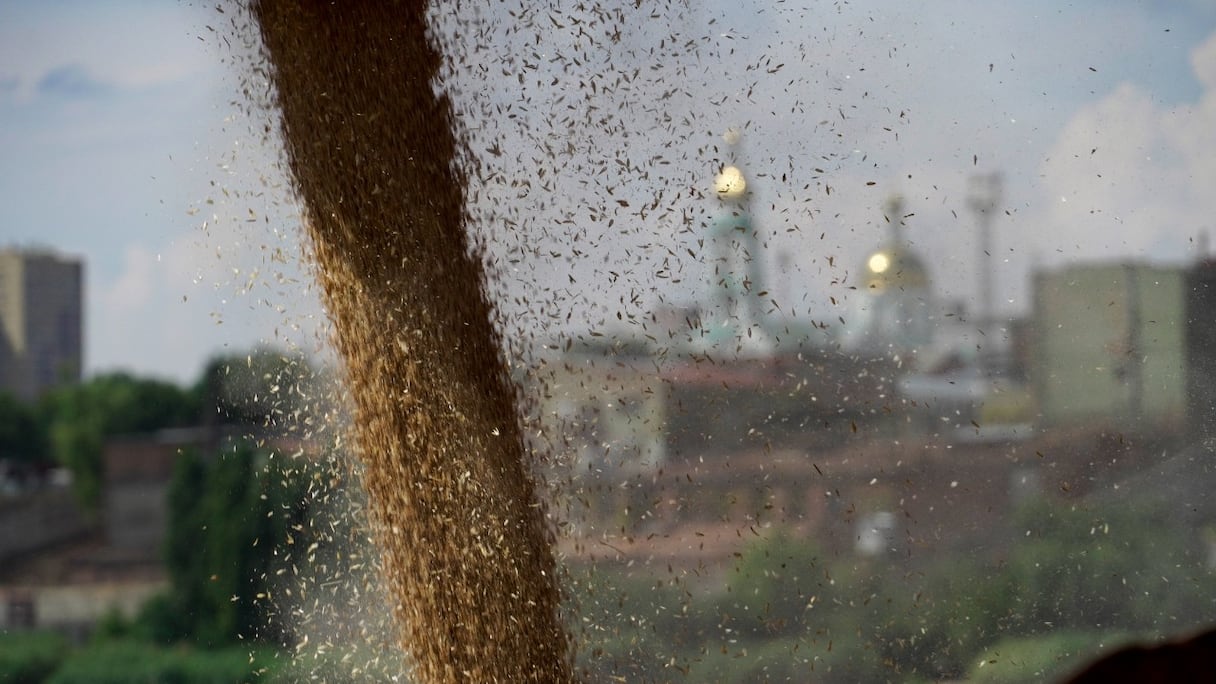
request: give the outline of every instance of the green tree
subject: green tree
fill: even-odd
[[[118,435],[144,433],[164,428],[194,425],[201,412],[198,397],[191,392],[164,381],[137,378],[123,372],[96,376],[83,384],[58,389],[46,395],[39,407],[52,458],[73,473],[73,485],[80,502],[93,509],[100,501],[103,474],[103,450],[106,439]]]
[[[71,387],[51,395],[48,425],[50,449],[55,461],[72,472],[72,485],[77,498],[87,509],[95,510],[100,501],[103,472],[102,453],[104,441],[104,426],[101,414],[93,405],[86,390],[81,387]]]
[[[1019,623],[1014,611],[1016,600],[1011,578],[1000,568],[981,559],[952,557],[932,564],[923,571],[894,573],[883,578],[878,593],[884,597],[885,612],[890,622],[885,638],[875,644],[877,650],[906,675],[951,680],[960,678],[982,648],[1007,634],[1011,626]]]
[[[207,463],[190,452],[178,460],[170,490],[170,516],[165,555],[172,590],[160,605],[151,605],[146,617],[154,622],[149,629],[159,640],[170,641],[185,637],[211,647],[251,638],[274,642],[281,640],[281,627],[268,620],[270,588],[278,564],[291,557],[286,548],[303,541],[310,491],[308,485],[317,466],[292,462],[286,467],[242,439]]]
[[[749,546],[736,566],[730,580],[731,589],[718,612],[733,615],[738,622],[736,628],[748,632],[767,635],[786,635],[803,631],[806,614],[830,592],[830,572],[824,555],[813,541],[794,538],[783,530],[777,530]]]
[[[1216,582],[1200,556],[1198,538],[1156,505],[1128,497],[1117,502],[1064,504],[1045,500],[1031,502],[1015,513],[1011,536],[993,558],[948,558],[909,578],[887,577],[880,592],[892,599],[894,623],[878,650],[906,673],[942,679],[961,679],[997,642],[1022,644],[1027,649],[1059,643],[1054,636],[1169,633],[1195,628],[1211,618]],[[997,673],[1009,671],[1009,662],[993,669]],[[977,675],[998,676],[990,670],[974,670]]]
[[[13,631],[0,631],[0,682],[15,684],[32,684],[45,681],[58,668],[69,653],[69,644],[62,635],[51,632],[11,630]]]
[[[1051,629],[1096,630],[1100,631],[1176,629],[1196,625],[1209,618],[1213,607],[1213,575],[1204,566],[1197,535],[1180,527],[1159,505],[1128,498],[1115,504],[1062,506],[1039,501],[1018,512],[1015,528],[1024,532],[1022,539],[1012,548],[1006,568],[1012,585],[1017,588],[1013,609],[1020,615],[1023,633],[1030,634]]]
[[[166,428],[210,424],[242,424],[252,426],[285,426],[290,429],[303,422],[302,413],[308,401],[319,394],[317,375],[302,354],[288,354],[269,348],[258,348],[247,354],[216,357],[210,361],[193,387],[186,389],[165,381],[138,378],[126,373],[101,374],[79,385],[59,388],[42,399],[32,424],[19,406],[7,405],[0,398],[0,456],[6,448],[59,462],[73,473],[73,486],[80,501],[92,510],[100,502],[103,473],[103,447],[108,438],[120,435],[147,433]]]
[[[8,459],[19,462],[30,463],[39,463],[47,460],[48,448],[45,430],[39,421],[36,411],[29,405],[6,393],[0,393],[0,460]]]
[[[144,606],[140,621],[148,632],[147,636],[163,643],[172,643],[192,635],[195,622],[208,608],[205,592],[208,581],[207,569],[199,560],[201,555],[200,540],[207,531],[203,507],[208,483],[208,467],[196,451],[191,449],[182,452],[176,462],[168,494],[168,526],[163,553],[172,588],[170,595],[154,599]]]
[[[303,354],[286,352],[268,347],[259,347],[247,353],[218,356],[208,361],[194,389],[206,413],[205,421],[211,424],[240,424],[254,426],[294,427],[307,403],[318,394],[319,376]]]

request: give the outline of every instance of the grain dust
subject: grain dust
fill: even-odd
[[[268,54],[289,165],[307,215],[307,229],[334,331],[334,344],[345,363],[355,415],[354,433],[387,582],[416,680],[425,682],[568,681],[572,678],[569,641],[563,625],[552,538],[527,460],[513,393],[502,358],[480,262],[471,252],[466,232],[465,179],[455,162],[462,152],[448,101],[433,88],[441,57],[427,37],[426,2],[253,0],[250,4]]]

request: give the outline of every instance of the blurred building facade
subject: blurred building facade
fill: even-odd
[[[1107,422],[1129,426],[1179,427],[1185,419],[1187,394],[1187,316],[1186,269],[1130,263],[1071,264],[1060,269],[1041,271],[1034,276],[1033,359],[1029,373],[1041,423],[1047,426],[1093,422]],[[1200,362],[1200,355],[1192,354],[1191,367]],[[1194,320],[1202,316],[1196,312],[1189,317]]]
[[[6,391],[23,400],[33,400],[56,385],[74,383],[80,380],[83,363],[83,262],[47,250],[0,248],[0,391]]]

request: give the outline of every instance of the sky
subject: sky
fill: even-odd
[[[970,304],[981,267],[994,270],[1002,312],[1026,312],[1030,271],[1071,262],[1134,259],[1173,264],[1196,257],[1198,236],[1216,225],[1216,3],[1117,0],[986,4],[962,1],[662,3],[601,2],[589,9],[574,3],[484,2],[435,9],[434,30],[450,61],[442,88],[452,96],[479,167],[469,194],[472,225],[492,273],[491,287],[508,331],[544,337],[559,331],[627,325],[660,305],[690,303],[706,285],[703,230],[717,206],[708,189],[720,164],[733,160],[747,172],[774,293],[796,315],[828,317],[849,298],[849,278],[887,232],[881,206],[893,192],[905,197],[906,238],[927,258],[940,296]],[[209,356],[267,342],[315,351],[324,346],[324,314],[307,268],[300,265],[299,215],[273,139],[261,133],[274,120],[241,93],[264,92],[229,6],[136,1],[0,2],[0,244],[49,247],[86,260],[86,369],[90,373],[121,369],[188,383]],[[1004,177],[992,262],[977,264],[974,217],[966,207],[969,177],[996,171]],[[730,153],[719,137],[729,126],[743,129],[742,146]]]

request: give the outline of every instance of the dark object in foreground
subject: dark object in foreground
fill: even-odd
[[[1203,682],[1216,682],[1216,628],[1182,641],[1174,641],[1151,647],[1137,645],[1125,647],[1093,663],[1068,679],[1063,684],[1111,684],[1134,683],[1141,684]]]

